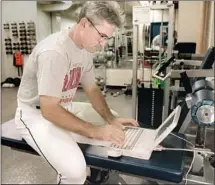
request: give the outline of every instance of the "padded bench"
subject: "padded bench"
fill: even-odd
[[[180,183],[183,179],[184,169],[185,151],[165,151],[159,152],[155,151],[153,152],[150,160],[145,160],[124,156],[118,159],[110,158],[107,155],[105,147],[92,146],[80,144],[80,147],[85,157],[86,162],[88,166],[110,170],[114,170],[120,173],[153,179],[156,181],[161,181],[173,183]],[[19,150],[37,155],[38,155],[21,137],[15,127],[14,120],[12,120],[3,124],[2,125],[2,129],[1,144],[10,147],[13,149]],[[185,148],[185,142],[174,136],[170,135],[160,144],[164,146],[169,147]],[[184,135],[177,134],[181,137]]]

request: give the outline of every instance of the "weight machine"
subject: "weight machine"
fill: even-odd
[[[184,134],[191,122],[194,122],[197,126],[195,141],[195,149],[202,151],[196,152],[193,160],[191,174],[188,178],[194,182],[209,183],[214,184],[214,172],[215,162],[214,155],[209,154],[211,150],[205,148],[206,136],[206,127],[214,127],[214,88],[210,82],[205,77],[214,77],[214,69],[212,69],[215,59],[215,47],[211,47],[206,54],[204,59],[199,69],[195,70],[175,70],[171,69],[167,74],[167,68],[170,64],[174,65],[174,57],[172,57],[156,71],[153,75],[154,77],[164,81],[171,78],[181,78],[182,83],[185,90],[186,96],[185,100],[179,103],[182,107],[182,109],[178,124],[175,131]],[[192,77],[192,80],[188,79]]]

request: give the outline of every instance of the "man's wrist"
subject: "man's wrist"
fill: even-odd
[[[96,138],[96,127],[92,125],[89,123],[90,125],[90,127],[88,127],[88,134],[89,132],[88,136],[89,138],[94,139]]]
[[[111,115],[108,116],[106,120],[110,125],[116,117],[115,116],[111,114]]]

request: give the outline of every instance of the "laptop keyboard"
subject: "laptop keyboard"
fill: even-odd
[[[136,128],[126,127],[124,131],[125,133],[125,141],[123,145],[121,146],[119,146],[115,144],[111,144],[111,146],[110,147],[119,149],[132,150],[135,145],[136,141],[137,142],[141,135],[143,131],[143,129]]]

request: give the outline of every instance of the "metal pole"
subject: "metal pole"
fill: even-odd
[[[163,16],[164,12],[163,14],[164,10],[162,9],[161,8],[162,14],[161,22],[160,31],[160,35],[161,37],[160,42],[159,55],[159,65],[161,62],[161,52],[162,54],[161,48],[162,50],[163,36],[162,34],[163,30]]]
[[[143,40],[142,38],[143,43],[142,52],[141,50],[142,56],[141,66],[142,70],[142,81],[144,84],[144,58],[145,44],[145,32],[146,26],[144,23],[143,28],[143,32],[142,30],[143,36],[142,34],[143,38],[142,36]]]
[[[125,60],[129,59],[128,58],[128,44],[127,40],[128,38],[125,32],[125,38],[124,36],[125,40],[125,47],[126,45],[125,54]]]
[[[151,26],[149,24],[148,36],[149,38],[148,47],[151,47]]]
[[[107,91],[106,85],[107,77],[107,70],[106,72],[107,68],[106,70],[107,60],[105,60],[104,63],[104,85],[103,89],[104,95]]]
[[[170,58],[172,55],[173,39],[174,23],[174,7],[172,3],[169,8],[169,16],[168,33],[168,41],[167,54],[167,58]],[[163,115],[162,119],[163,121],[167,118],[168,114],[169,104],[170,86],[170,78],[167,78],[165,82],[164,91],[164,100]],[[167,67],[167,74],[170,70],[170,67]]]
[[[119,52],[118,54],[119,50],[118,45],[118,30],[116,30],[115,33],[115,57],[116,55],[115,59],[115,63],[114,68],[117,68],[117,61]]]
[[[137,106],[137,39],[138,29],[138,25],[133,25],[133,76],[132,80],[133,78],[132,87],[132,118],[135,119],[136,119],[136,114],[137,110],[136,112]]]

